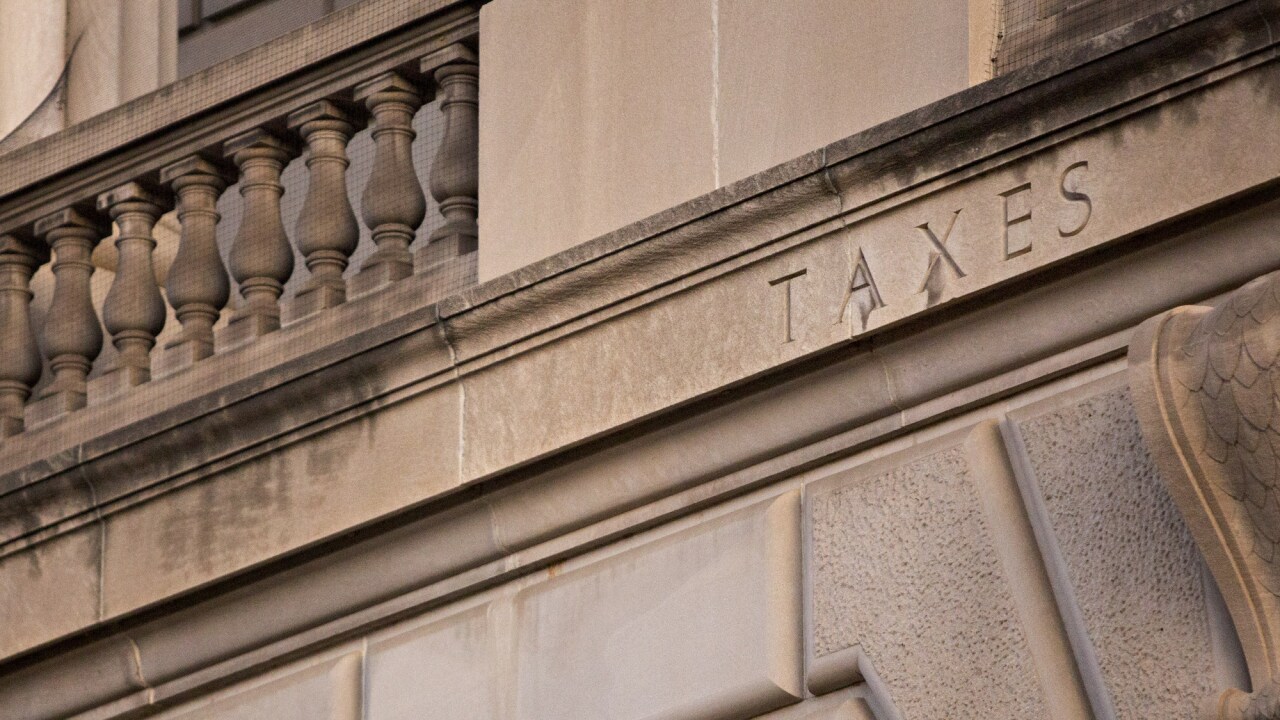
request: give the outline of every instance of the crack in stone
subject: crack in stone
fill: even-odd
[[[1265,13],[1261,8],[1258,0],[1256,0],[1253,4],[1268,34],[1268,44],[1275,44],[1275,38],[1270,24]]]
[[[441,329],[441,335],[448,351],[453,374],[453,378],[457,385],[458,391],[457,448],[457,484],[461,484],[465,477],[464,465],[465,455],[465,422],[466,388],[461,378],[458,366],[458,356],[457,351],[450,337],[449,325],[446,319],[441,316],[438,303],[434,307],[435,319]]]
[[[148,691],[148,703],[154,702],[154,698],[155,690],[146,679],[143,671],[141,654],[140,649],[136,642],[129,636],[124,636],[125,640],[129,643],[135,677],[141,688]]]

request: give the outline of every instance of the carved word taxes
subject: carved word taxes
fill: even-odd
[[[949,295],[954,283],[969,277],[970,271],[957,257],[974,257],[975,253],[956,252],[962,245],[988,244],[987,252],[977,254],[1000,263],[1033,253],[1039,243],[1072,238],[1085,230],[1093,216],[1093,199],[1086,190],[1089,174],[1089,161],[1078,161],[1061,168],[1056,174],[1057,217],[1053,230],[1046,232],[1043,225],[1034,228],[1032,220],[1051,207],[1035,207],[1033,192],[1033,183],[1047,181],[1026,181],[995,193],[999,216],[994,218],[978,218],[965,205],[940,218],[904,228],[904,241],[920,243],[927,252],[927,258],[913,277],[909,288],[895,286],[896,293],[883,291],[878,272],[860,244],[851,249],[852,269],[834,323],[856,322],[856,331],[866,331],[874,313],[890,306],[890,297],[923,296],[923,307],[931,307]],[[800,268],[769,280],[769,285],[780,301],[781,341],[784,345],[795,340],[795,284],[807,281],[808,268]],[[979,228],[979,232],[960,232],[966,224]],[[991,203],[975,203],[988,213]],[[901,285],[901,272],[894,275]]]

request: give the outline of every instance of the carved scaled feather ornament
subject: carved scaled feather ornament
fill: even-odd
[[[1153,318],[1140,327],[1129,349],[1130,381],[1143,433],[1161,474],[1220,588],[1240,638],[1255,693],[1232,689],[1209,701],[1208,717],[1220,720],[1280,720],[1280,536],[1280,272],[1258,278],[1232,293],[1216,307],[1181,307]]]

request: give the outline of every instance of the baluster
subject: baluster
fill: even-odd
[[[0,349],[0,417],[0,439],[22,432],[24,408],[34,386],[42,374],[42,364],[30,316],[31,293],[29,283],[36,269],[48,259],[47,248],[14,233],[0,235]]]
[[[220,217],[216,209],[217,200],[230,181],[224,168],[200,156],[190,156],[164,168],[161,173],[162,182],[169,183],[178,197],[178,216],[181,227],[179,247],[165,280],[168,299],[182,328],[182,335],[168,346],[175,365],[183,366],[211,356],[214,350],[213,328],[230,297],[229,278],[216,244],[216,227]]]
[[[477,250],[478,180],[478,57],[474,51],[457,43],[423,59],[421,69],[423,73],[432,73],[443,97],[439,108],[445,119],[444,135],[430,172],[430,188],[446,223],[431,234],[426,252],[426,264],[433,264]]]
[[[35,230],[52,249],[55,287],[44,328],[44,349],[54,376],[51,385],[41,394],[45,400],[31,414],[37,422],[50,416],[84,407],[86,400],[86,379],[103,345],[103,334],[92,301],[90,282],[94,269],[90,259],[94,247],[110,233],[110,225],[94,213],[74,208],[69,208],[44,217],[36,223]]]
[[[151,369],[150,353],[166,319],[164,303],[155,279],[153,252],[156,245],[151,229],[164,211],[167,200],[157,190],[137,182],[130,182],[100,195],[98,199],[98,210],[108,212],[119,230],[116,245],[118,256],[115,276],[103,305],[103,322],[118,352],[118,365],[112,375],[124,386],[133,386],[149,381]]]
[[[294,267],[293,252],[283,226],[279,200],[284,190],[279,180],[285,164],[296,153],[292,145],[262,129],[254,129],[228,140],[224,148],[240,170],[240,192],[244,200],[243,217],[229,255],[231,273],[237,282],[244,304],[232,319],[228,329],[237,341],[246,337],[258,337],[280,328],[279,299]]]
[[[371,233],[377,249],[366,261],[355,280],[361,291],[407,277],[413,273],[413,258],[408,248],[425,216],[425,197],[412,161],[412,142],[416,135],[412,127],[412,117],[423,101],[420,91],[404,77],[394,72],[388,72],[358,86],[355,92],[357,99],[363,100],[373,116],[374,164],[362,197],[362,216]]]
[[[296,295],[294,309],[299,316],[344,303],[346,296],[346,284],[343,275],[359,240],[359,229],[347,194],[346,173],[349,163],[346,153],[347,144],[355,130],[352,116],[336,103],[325,100],[305,106],[288,117],[288,126],[298,129],[310,149],[310,155],[306,162],[309,172],[309,187],[295,229],[295,240],[311,275],[307,285]]]

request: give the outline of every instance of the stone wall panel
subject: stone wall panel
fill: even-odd
[[[846,664],[850,683],[868,659],[893,705],[905,720],[929,718],[1052,718],[1037,681],[1027,637],[1019,622],[1014,596],[1005,577],[964,450],[952,438],[841,473],[814,484],[809,501],[812,535],[812,651],[816,670],[834,662]]]
[[[401,628],[368,641],[368,695],[366,720],[414,720],[427,717],[447,717],[451,720],[499,720],[497,700],[501,668],[493,654],[494,635],[487,617],[487,605],[439,621],[405,630]]]
[[[92,624],[99,619],[99,604],[101,527],[94,522],[74,532],[56,537],[0,559],[0,655],[8,656]]]
[[[740,511],[528,588],[517,597],[518,637],[516,716],[519,720],[611,718],[615,720],[684,720],[747,717],[800,700],[801,658],[799,512],[796,492]]]
[[[207,698],[158,716],[156,720],[361,720],[361,655],[356,651],[320,660],[307,661],[299,667],[286,669],[266,681],[234,686]]]
[[[1190,720],[1197,717],[1196,703],[1214,694],[1215,666],[1201,557],[1146,450],[1128,391],[1115,380],[1106,380],[1013,414],[1049,533],[1058,561],[1059,595],[1067,594],[1080,626],[1073,641],[1100,716],[1128,720],[1155,717]]]

